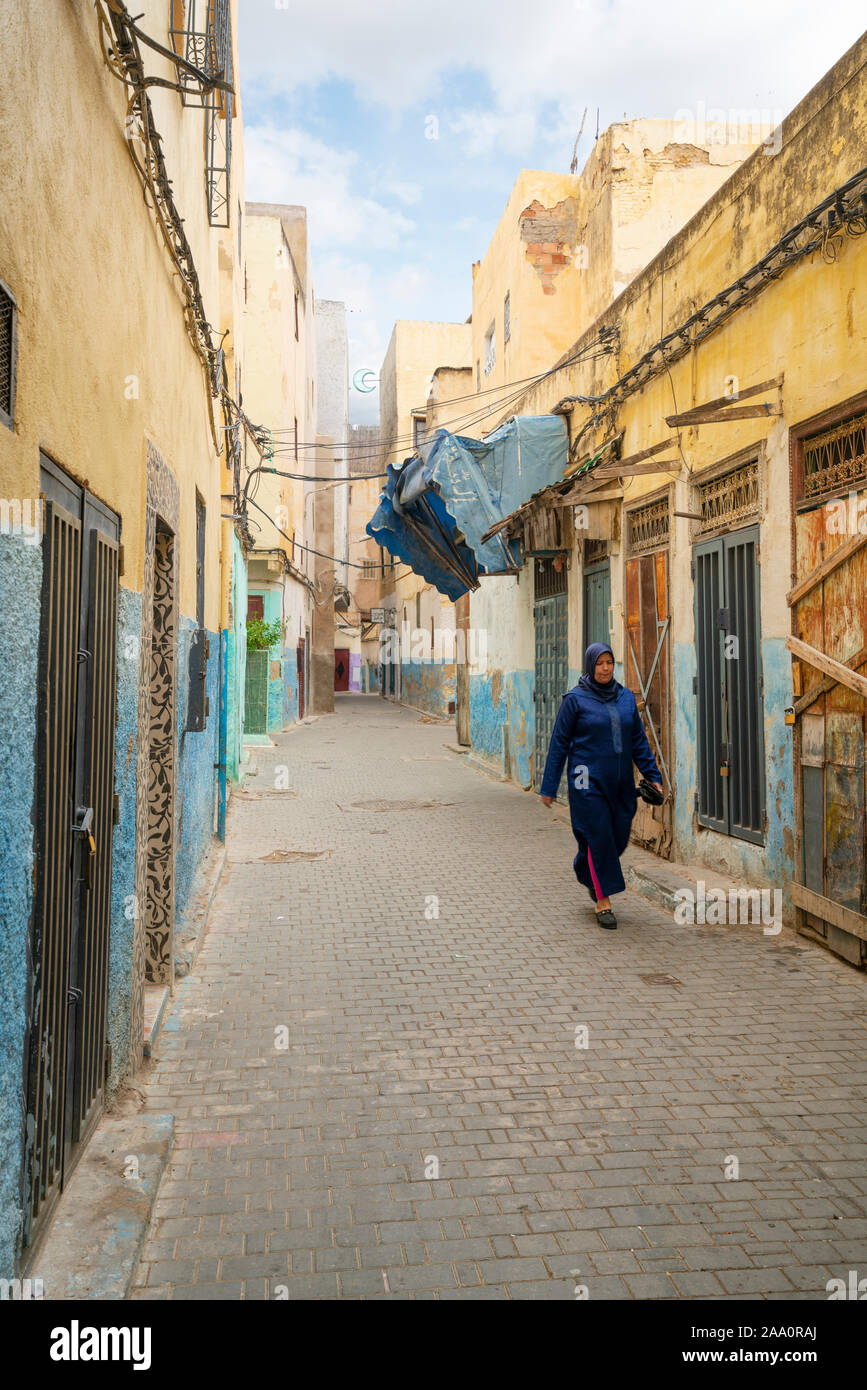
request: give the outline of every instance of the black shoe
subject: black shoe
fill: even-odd
[[[617,925],[617,921],[613,911],[607,909],[596,913],[598,926],[607,929],[616,929]]]

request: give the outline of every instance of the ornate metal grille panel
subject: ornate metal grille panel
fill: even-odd
[[[628,543],[630,554],[642,553],[668,545],[670,528],[669,500],[667,496],[628,512]]]
[[[228,0],[171,0],[171,20],[170,35],[174,52],[208,78],[231,80],[230,68],[231,64],[230,15]],[[208,105],[210,99],[203,91],[200,82],[182,66],[177,64],[177,76],[185,105]]]
[[[804,473],[804,497],[811,498],[829,495],[867,478],[867,411],[829,429],[806,439],[803,445]]]
[[[14,404],[15,360],[15,302],[0,283],[0,417],[5,417],[7,423],[11,424]]]
[[[214,91],[210,93],[206,107],[205,149],[206,157],[206,187],[209,222],[212,226],[226,227],[230,226],[231,143],[233,108],[233,99],[231,93]],[[229,58],[228,67],[228,80],[232,81],[232,66]]]
[[[736,527],[757,518],[759,503],[759,485],[758,462],[754,460],[700,486],[701,520],[698,530],[699,535],[709,534],[726,527]]]

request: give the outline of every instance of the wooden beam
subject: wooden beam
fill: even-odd
[[[779,389],[782,385],[782,378],[774,378],[740,391],[735,395],[729,395],[714,399],[693,407],[682,413],[676,418],[686,420],[690,417],[707,411],[729,406],[741,400],[748,399],[771,389]]]
[[[606,450],[619,443],[622,439],[625,431],[621,430],[618,434],[610,438],[597,448],[591,450],[579,460],[565,468],[563,474],[564,478],[569,478],[588,463],[590,459],[600,456]]]
[[[592,476],[601,479],[609,479],[615,477],[624,477],[639,476],[661,472],[679,471],[682,466],[681,460],[677,458],[656,460],[652,462],[623,466],[619,464],[609,465],[595,469]]]
[[[867,543],[867,534],[855,536],[832,552],[822,563],[805,576],[796,586],[787,593],[787,603],[791,607],[814,588],[840,565],[847,560]]]
[[[762,417],[781,416],[783,411],[778,407],[765,403],[757,406],[734,406],[728,409],[716,409],[704,408],[686,413],[666,417],[666,423],[670,426],[689,426],[715,422],[723,422],[741,419]]]
[[[832,677],[839,683],[867,698],[867,678],[855,673],[842,663],[831,658],[822,652],[793,636],[786,636],[786,647],[800,660]]]
[[[620,460],[620,464],[625,468],[650,458],[668,448],[677,446],[677,436],[669,436],[658,444],[632,454]]]
[[[790,886],[792,902],[798,907],[806,911],[862,940],[867,940],[867,918],[800,884],[793,881]]]
[[[834,688],[839,683],[835,677],[828,676],[805,692],[795,703],[793,707],[796,717],[800,715],[807,709],[823,694]],[[867,645],[858,652],[846,660],[845,665],[853,669],[867,661]]]
[[[550,504],[556,507],[559,507],[594,504],[601,501],[620,500],[624,497],[622,487],[588,494],[584,493],[576,495],[569,493]]]

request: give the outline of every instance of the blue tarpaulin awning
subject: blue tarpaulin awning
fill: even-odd
[[[565,420],[559,414],[539,417],[513,417],[482,441],[439,430],[417,456],[406,460],[400,468],[390,465],[377,512],[366,527],[367,534],[453,600],[478,587],[480,575],[514,573],[521,567],[519,544],[498,534],[483,542],[482,536],[534,494],[562,478],[569,452]]]

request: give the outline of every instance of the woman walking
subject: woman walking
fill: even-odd
[[[574,861],[575,874],[594,900],[598,925],[608,929],[617,928],[616,918],[611,908],[610,895],[626,890],[619,859],[626,848],[637,807],[633,762],[662,799],[661,777],[642,725],[633,693],[614,680],[614,658],[610,647],[599,642],[588,646],[579,683],[565,695],[552,734],[541,789],[541,799],[547,807],[554,802],[564,765],[568,760],[568,788],[571,823],[579,849]]]

